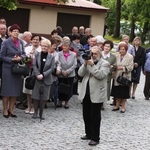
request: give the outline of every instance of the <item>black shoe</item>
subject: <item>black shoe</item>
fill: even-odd
[[[33,114],[32,118],[35,119],[37,119],[38,118],[37,114]]]
[[[68,108],[70,107],[65,105],[64,108],[66,109],[70,109]]]
[[[116,108],[112,109],[112,111],[118,111],[119,109],[120,108]]]
[[[132,96],[132,99],[135,99],[135,96]]]
[[[125,110],[121,110],[120,113],[125,113]]]
[[[46,103],[44,107],[46,110],[48,107]]]
[[[149,100],[149,99],[148,95],[146,98],[145,96],[145,100]]]
[[[116,104],[112,103],[109,104],[112,106],[116,106]]]
[[[45,118],[43,117],[41,118],[39,119],[41,120],[45,120]]]
[[[117,103],[113,102],[109,104],[112,106],[116,106],[116,104]]]
[[[3,113],[3,117],[8,118],[9,118],[9,113],[8,115],[4,115]]]
[[[56,108],[62,107],[62,103],[61,105],[59,105],[57,103]]]
[[[99,140],[98,142],[91,140],[89,143],[90,146],[94,146],[98,144],[99,144]]]
[[[89,137],[85,135],[86,136],[81,137],[82,140],[90,140],[90,138]]]
[[[72,93],[75,95],[79,95],[79,93],[77,92]]]
[[[17,115],[13,114],[8,110],[9,115],[14,118],[17,118]]]

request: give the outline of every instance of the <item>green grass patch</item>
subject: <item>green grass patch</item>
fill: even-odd
[[[105,36],[104,39],[114,41],[112,42],[117,43],[121,42],[121,38],[114,38],[111,36]],[[145,49],[150,48],[150,44],[142,44],[141,46],[145,48]],[[129,43],[132,44],[134,43]]]
[[[117,43],[121,42],[121,38],[114,38],[111,36],[106,36],[104,37],[106,40],[110,40],[116,43]]]
[[[145,48],[146,49],[150,48],[150,44],[142,44],[141,46]]]

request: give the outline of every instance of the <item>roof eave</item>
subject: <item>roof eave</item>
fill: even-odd
[[[110,10],[108,9],[98,9],[94,8],[80,7],[66,5],[56,4],[41,3],[33,2],[19,0],[19,3],[22,4],[36,5],[40,6],[44,6],[49,7],[47,6],[51,7],[54,6],[60,8],[64,8],[71,9],[76,8],[74,9],[82,10],[91,11],[92,10],[98,12],[102,12],[106,13]]]

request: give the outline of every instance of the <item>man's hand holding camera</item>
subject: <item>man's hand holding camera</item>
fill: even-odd
[[[91,60],[84,60],[84,64],[85,66],[88,65],[93,66],[94,64],[94,63],[93,59],[89,59]]]

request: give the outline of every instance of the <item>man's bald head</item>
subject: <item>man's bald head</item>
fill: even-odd
[[[5,24],[0,24],[0,34],[2,37],[6,35],[7,29],[7,28]]]

